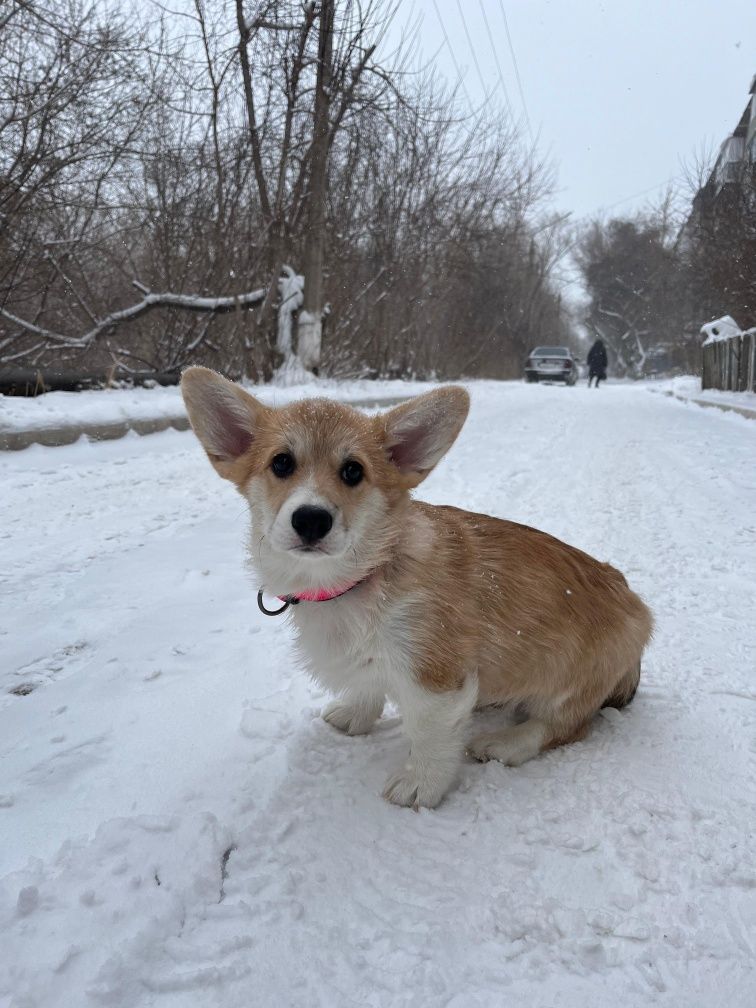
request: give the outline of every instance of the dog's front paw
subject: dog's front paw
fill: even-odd
[[[322,712],[323,719],[332,726],[349,735],[354,736],[368,733],[379,716],[383,705],[373,704],[353,704],[343,700],[336,700],[328,705]]]
[[[453,781],[453,776],[435,774],[421,773],[409,763],[389,778],[383,792],[383,797],[390,802],[397,805],[414,808],[416,810],[420,807],[435,808],[443,798]]]

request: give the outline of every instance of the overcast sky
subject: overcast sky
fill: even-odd
[[[505,11],[529,120],[543,150],[550,152],[558,165],[560,190],[555,201],[560,210],[572,210],[577,218],[610,209],[619,215],[642,207],[681,172],[681,163],[705,144],[718,145],[735,126],[747,101],[751,79],[756,70],[756,0],[655,0],[616,0],[604,4],[591,0],[411,0],[402,0],[401,19],[421,19],[420,46],[427,59],[437,52],[437,63],[449,80],[456,80],[455,60],[473,104],[481,102],[488,87],[504,93],[486,25],[488,21],[510,103],[519,116],[524,110],[504,23]],[[480,69],[479,76],[465,27]]]

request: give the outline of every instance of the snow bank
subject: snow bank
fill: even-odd
[[[742,330],[731,316],[727,315],[703,325],[700,330],[701,334],[706,336],[702,346],[707,346],[713,343],[726,340],[741,334]]]
[[[676,398],[690,401],[694,403],[756,411],[756,393],[727,391],[715,389],[702,390],[700,376],[681,376],[672,379],[650,380],[639,383],[653,391],[674,395]]]
[[[0,396],[0,430],[28,430],[85,425],[106,425],[124,421],[182,417],[186,415],[178,386],[149,388],[89,390],[80,392],[52,392],[33,398]],[[343,383],[323,379],[307,383],[249,386],[249,391],[266,403],[281,404],[309,396],[321,396],[348,401],[368,402],[389,398],[402,398],[427,390],[432,384],[421,382],[355,380]]]

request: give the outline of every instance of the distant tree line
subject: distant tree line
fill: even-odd
[[[411,37],[386,59],[380,57],[395,6],[385,2],[186,0],[170,13],[102,0],[8,0],[0,9],[0,369],[17,366],[169,371],[200,361],[234,376],[268,379],[275,370],[317,369],[335,375],[512,377],[535,342],[568,342],[573,324],[559,297],[558,273],[571,245],[562,220],[545,214],[553,177],[512,121],[489,105],[474,113],[464,108],[459,95],[428,71],[415,71]]]
[[[719,180],[704,162],[690,170],[684,184],[688,193],[668,194],[657,208],[631,217],[594,220],[583,227],[576,242],[575,258],[589,297],[584,323],[593,336],[603,338],[611,351],[617,372],[634,376],[657,371],[683,370],[694,373],[700,370],[701,325],[724,315],[731,315],[743,329],[756,326],[756,166],[746,158],[737,166],[730,166],[726,177]]]

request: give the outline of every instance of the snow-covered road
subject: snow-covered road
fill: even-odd
[[[466,763],[461,784],[437,810],[414,814],[381,801],[381,783],[405,752],[397,720],[388,709],[374,734],[357,740],[337,734],[316,716],[324,698],[292,663],[288,627],[259,613],[241,552],[247,522],[242,501],[214,475],[191,434],[174,432],[95,445],[32,449],[0,457],[0,1007],[77,1008],[88,1006],[186,1008],[443,1006],[447,1008],[634,1006],[754,1006],[756,1000],[756,423],[623,386],[588,389],[481,383],[474,386],[471,418],[449,456],[420,490],[423,497],[534,524],[619,567],[656,612],[657,629],[636,700],[624,711],[605,710],[587,740],[517,768]]]

